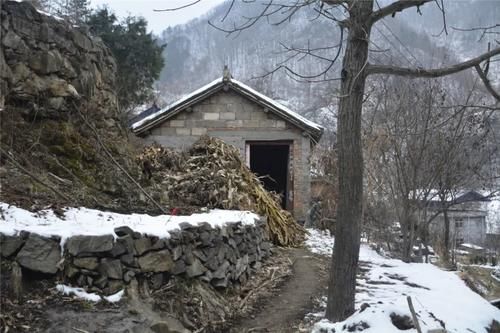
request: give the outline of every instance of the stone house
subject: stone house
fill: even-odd
[[[260,176],[269,176],[262,178],[265,187],[282,195],[282,206],[291,212],[298,221],[305,221],[310,199],[310,157],[312,149],[322,136],[323,128],[246,85],[232,78],[226,68],[223,76],[206,85],[168,106],[137,121],[131,125],[132,131],[138,136],[143,138],[146,144],[156,142],[162,145],[179,149],[187,148],[202,135],[217,137],[238,148],[250,169]]]

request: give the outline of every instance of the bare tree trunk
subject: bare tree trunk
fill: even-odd
[[[448,209],[445,207],[443,211],[444,219],[444,249],[443,260],[445,263],[449,263],[450,240],[450,222],[448,214]]]
[[[368,55],[368,43],[370,36],[371,25],[369,19],[373,6],[373,0],[353,2],[350,9],[349,36],[345,55],[343,61],[341,92],[338,114],[338,155],[339,197],[335,233],[335,243],[329,282],[326,317],[333,322],[344,320],[354,312],[355,282],[359,256],[360,238],[360,226],[362,217],[363,165],[361,134],[361,124],[362,104],[366,78],[365,71]]]

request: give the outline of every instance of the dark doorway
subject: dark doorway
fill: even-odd
[[[289,151],[289,143],[283,143],[277,144],[269,143],[249,143],[250,151],[250,169],[259,176],[264,185],[265,189],[269,191],[273,191],[277,193],[281,196],[281,206],[285,209],[287,208],[288,186],[288,173]]]

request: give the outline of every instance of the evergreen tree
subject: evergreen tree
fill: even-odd
[[[117,17],[107,8],[103,8],[92,13],[87,21],[92,33],[102,38],[104,42],[111,50],[117,62],[118,71],[117,76],[117,94],[121,109],[127,111],[134,107],[147,101],[152,95],[153,90],[152,86],[155,80],[157,80],[164,65],[164,61],[162,55],[165,45],[159,45],[152,34],[147,32],[147,22],[144,18],[131,16],[125,18],[122,22],[118,22]]]
[[[83,25],[91,12],[89,0],[56,0],[56,6],[55,13],[62,18],[73,24],[78,25]]]

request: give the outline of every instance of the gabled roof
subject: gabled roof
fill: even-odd
[[[307,132],[316,142],[320,139],[324,129],[323,127],[305,118],[270,98],[260,93],[239,81],[229,78],[221,77],[187,95],[166,107],[155,112],[133,123],[130,127],[135,134],[140,134],[156,126],[193,105],[203,100],[221,90],[232,90],[267,109],[287,121]]]

